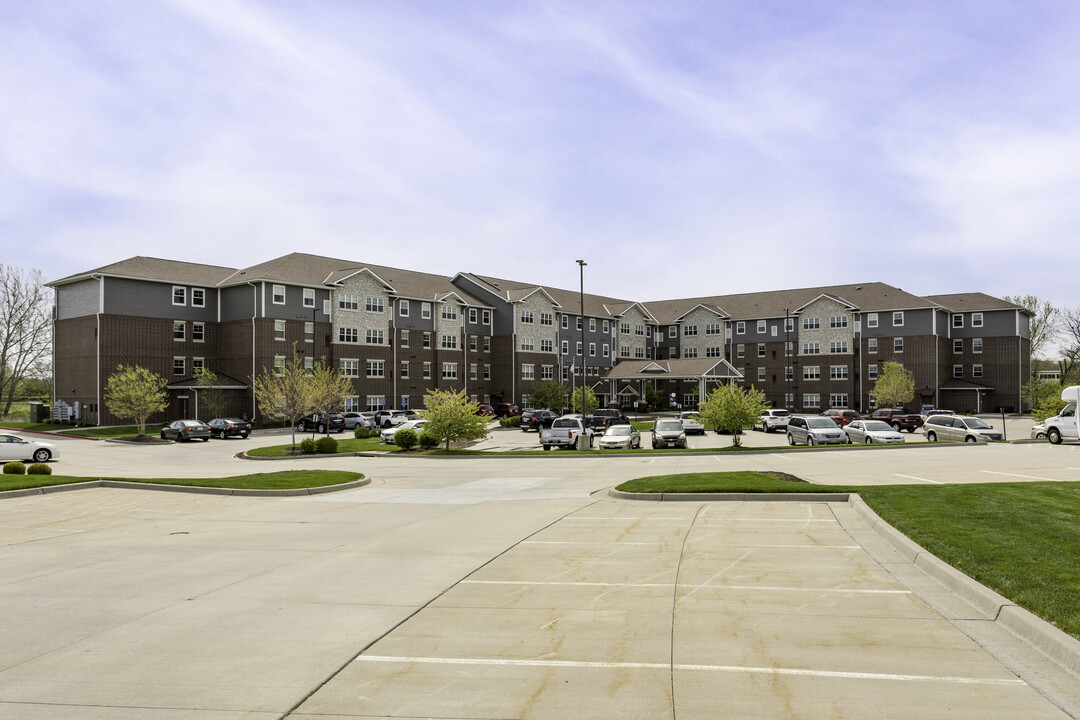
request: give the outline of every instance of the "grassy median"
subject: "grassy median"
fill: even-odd
[[[102,480],[187,486],[242,489],[277,490],[303,489],[341,484],[364,478],[361,473],[344,471],[292,470],[279,472],[236,476],[224,478],[130,478],[108,477],[82,477],[55,475],[0,475],[0,491],[23,489]]]
[[[617,486],[625,492],[769,492],[855,492],[887,522],[939,558],[1075,637],[1080,637],[1080,511],[1080,482],[1047,482],[931,485],[836,486],[787,481],[769,473],[736,472],[656,476],[637,479]]]

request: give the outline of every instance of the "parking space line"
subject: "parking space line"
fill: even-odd
[[[1059,479],[1049,478],[1012,473],[999,472],[997,471],[981,470],[981,472],[991,474],[1014,477],[1044,481],[1057,482],[1063,482]]]
[[[916,480],[933,484],[943,484],[942,482],[914,476],[897,473],[894,473],[894,475],[904,478]]]
[[[711,590],[742,590],[768,592],[798,592],[864,595],[910,595],[913,591],[903,589],[836,588],[785,586],[719,585],[701,585],[694,588],[706,587]],[[675,583],[621,583],[586,581],[541,581],[509,580],[462,580],[457,584],[501,585],[520,586],[557,586],[619,588],[673,588]]]
[[[603,662],[504,658],[467,658],[358,655],[356,661],[382,663],[425,664],[526,667],[609,669],[679,670],[753,674],[786,675],[849,679],[884,680],[907,682],[933,682],[954,684],[1023,686],[1025,682],[1017,678],[987,678],[835,671],[792,668],[687,664],[619,662]]]

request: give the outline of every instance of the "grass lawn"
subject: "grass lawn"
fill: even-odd
[[[1042,482],[944,485],[834,486],[785,481],[769,474],[742,472],[658,476],[638,479],[617,486],[626,492],[857,492],[883,519],[936,556],[1075,637],[1080,637],[1080,512],[1080,483],[1050,483]]]
[[[365,452],[375,450],[399,451],[398,447],[380,443],[378,437],[363,439],[358,439],[348,436],[341,438],[335,438],[338,442],[338,453],[344,453]],[[300,453],[294,453],[292,444],[287,443],[283,445],[270,446],[258,448],[248,451],[248,455],[254,457],[291,457]],[[301,440],[312,437],[308,434],[301,435],[297,434],[297,448]],[[318,453],[306,457],[317,457]]]
[[[296,470],[219,478],[136,478],[79,477],[56,475],[0,475],[0,491],[22,489],[101,480],[223,488],[285,490],[329,486],[353,481],[364,477],[361,473],[342,471]]]

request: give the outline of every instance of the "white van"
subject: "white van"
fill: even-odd
[[[1078,440],[1077,424],[1075,415],[1076,409],[1076,402],[1067,404],[1055,417],[1048,418],[1044,421],[1045,435],[1049,442],[1053,444],[1060,444],[1065,440]]]

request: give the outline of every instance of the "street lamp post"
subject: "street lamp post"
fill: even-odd
[[[581,345],[582,363],[581,372],[582,376],[581,395],[581,412],[584,417],[585,409],[586,405],[585,400],[585,361],[586,355],[585,332],[584,302],[583,283],[583,273],[584,267],[588,264],[583,260],[579,259],[575,261],[579,264],[580,280],[580,309],[581,337]]]

